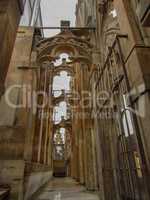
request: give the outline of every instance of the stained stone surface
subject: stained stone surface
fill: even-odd
[[[99,200],[99,199],[98,195],[94,192],[90,192],[86,190],[84,186],[82,186],[78,183],[73,180],[74,179],[68,178],[55,178],[47,184],[37,195],[32,198],[32,200]]]

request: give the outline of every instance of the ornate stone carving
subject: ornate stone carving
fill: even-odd
[[[76,36],[70,31],[64,31],[54,37],[50,38],[40,41],[38,45],[37,44],[38,60],[39,62],[43,62],[43,61],[48,59],[51,60],[56,59],[55,57],[61,53],[64,52],[69,53],[70,55],[75,57],[82,56],[84,57],[84,60],[92,60],[91,53],[92,45],[84,38],[82,38],[82,39]]]

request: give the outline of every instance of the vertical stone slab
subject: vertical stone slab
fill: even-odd
[[[34,30],[31,28],[20,27],[18,31],[17,38],[15,44],[15,46],[12,57],[9,67],[9,70],[6,79],[5,85],[6,89],[6,93],[7,93],[9,88],[10,92],[8,93],[9,101],[15,105],[19,104],[19,99],[23,84],[27,84],[29,79],[32,79],[29,76],[28,72],[21,69],[23,67],[24,69],[30,65],[30,60],[32,44]],[[5,95],[4,96],[1,100],[0,105],[0,115],[4,117],[0,119],[0,125],[3,126],[12,126],[15,120],[16,108],[13,107],[6,102],[7,98]],[[14,88],[11,87],[16,87]]]
[[[0,116],[4,116],[0,118],[0,154],[1,158],[8,159],[16,159],[18,156],[21,160],[23,157],[25,138],[25,134],[28,127],[28,109],[19,107],[21,108],[12,107],[6,99],[4,95],[0,102]],[[33,34],[34,31],[31,29],[20,28],[15,45],[12,58],[6,80],[6,94],[9,90],[8,97],[9,101],[15,105],[22,104],[22,88],[24,84],[31,84],[32,80],[31,79],[31,74],[28,70],[24,71],[17,67],[28,67],[30,64],[30,56],[32,44]],[[10,92],[10,88],[12,88],[11,90]]]
[[[1,96],[4,90],[4,83],[7,72],[9,65],[16,36],[16,34],[17,30],[21,15],[21,12],[20,7],[18,2],[20,1],[16,0],[1,0],[0,3],[0,43],[1,47],[0,56],[0,96]]]

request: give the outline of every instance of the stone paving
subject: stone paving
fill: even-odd
[[[70,178],[55,178],[47,184],[32,200],[99,200],[99,199],[97,194],[93,192],[93,193],[86,190],[85,187],[84,187],[80,185],[72,179]]]

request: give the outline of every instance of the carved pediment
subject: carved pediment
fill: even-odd
[[[37,44],[38,60],[39,62],[43,62],[45,60],[43,59],[48,59],[48,57],[44,55],[49,55],[53,58],[54,57],[62,52],[65,52],[77,57],[82,56],[81,59],[87,61],[88,59],[90,60],[92,59],[91,55],[92,45],[85,39],[87,38],[81,38],[76,36],[70,31],[64,31],[54,37],[50,38],[40,41],[38,45]]]

